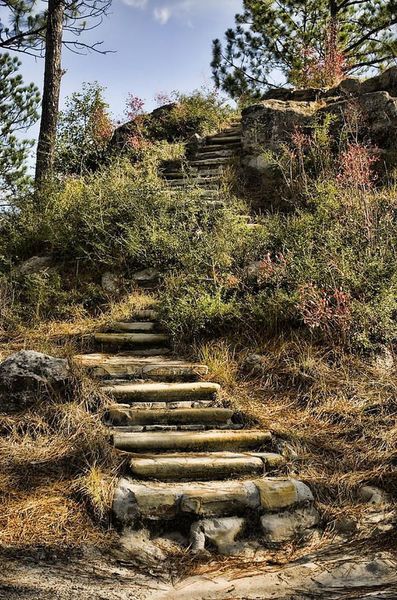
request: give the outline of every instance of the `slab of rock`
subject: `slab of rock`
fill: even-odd
[[[240,545],[236,542],[236,538],[243,532],[246,527],[246,519],[235,517],[215,519],[206,519],[193,523],[191,527],[191,538],[192,552],[196,554],[205,550],[206,541],[216,546],[219,553],[225,555],[230,555],[234,554],[240,550]]]
[[[145,519],[157,521],[174,519],[178,516],[185,516],[211,518],[237,516],[254,510],[258,512],[277,511],[308,502],[312,496],[309,488],[299,481],[277,478],[264,478],[262,479],[248,480],[197,482],[191,482],[168,484],[164,482],[138,483],[128,479],[121,479],[116,489],[113,505],[113,510],[117,520],[126,525],[131,525],[139,519]]]
[[[48,256],[34,256],[21,263],[18,268],[19,273],[23,275],[28,275],[38,273],[47,269],[52,266],[53,260],[52,256]]]
[[[34,395],[41,391],[45,392],[50,390],[61,391],[66,388],[71,376],[69,365],[67,360],[53,357],[37,352],[29,350],[24,350],[10,356],[0,364],[0,410],[5,411],[22,409],[33,401]]]
[[[388,494],[383,490],[374,486],[364,486],[360,488],[358,494],[359,498],[364,501],[371,505],[384,505],[390,503],[390,498]]]
[[[138,286],[148,290],[157,286],[160,280],[160,274],[157,270],[152,268],[148,268],[134,273],[131,278]]]
[[[386,149],[394,149],[397,133],[397,98],[391,97],[389,93],[385,91],[378,91],[359,95],[355,100],[355,106],[363,116],[363,124],[360,128],[359,134],[359,138],[364,141],[370,139],[372,144],[376,144],[379,148]],[[342,99],[336,102],[330,103],[325,107],[318,111],[318,116],[329,114],[335,115],[336,119],[333,124],[333,130],[336,134],[344,127],[349,118],[349,111],[351,111],[351,100]]]
[[[121,278],[118,274],[108,271],[102,275],[101,280],[101,286],[107,293],[112,294],[116,294],[120,292],[122,287],[122,283]]]
[[[295,538],[307,536],[312,528],[318,524],[320,519],[318,513],[314,507],[303,507],[290,512],[289,511],[280,513],[270,514],[263,515],[260,520],[261,526],[265,541],[269,543],[282,543],[294,540]]]

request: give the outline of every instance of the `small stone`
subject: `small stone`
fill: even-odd
[[[357,530],[358,525],[356,520],[353,517],[344,516],[339,518],[334,521],[334,528],[336,532],[341,534],[350,535],[354,534]]]
[[[231,518],[211,519],[207,519],[194,523],[191,528],[191,541],[193,553],[198,553],[205,550],[205,543],[210,542],[215,545],[219,553],[225,555],[232,555],[239,551],[239,546],[236,542],[236,538],[243,532],[246,527],[246,522],[244,518],[230,517]]]
[[[374,486],[363,486],[358,493],[359,498],[369,504],[374,505],[381,505],[389,503],[390,501],[389,495],[384,491]]]
[[[242,368],[245,372],[253,376],[263,376],[266,371],[265,362],[265,358],[258,354],[251,354],[246,357],[243,363]]]
[[[150,534],[146,529],[134,530],[126,528],[123,532],[119,540],[119,547],[114,551],[115,557],[126,560],[139,557],[141,560],[145,558],[145,561],[163,561],[166,557],[163,551],[150,538]]]
[[[114,273],[110,272],[105,272],[102,276],[101,281],[101,285],[103,289],[107,292],[111,294],[116,294],[120,292],[121,288],[121,281],[120,276]]]
[[[145,289],[145,288],[149,289],[154,287],[158,285],[160,278],[160,274],[157,270],[152,268],[148,268],[141,271],[137,272],[132,275],[132,279],[136,284]]]
[[[261,507],[267,510],[278,510],[295,504],[298,500],[298,496],[296,487],[293,480],[274,479],[268,478],[261,480],[256,480],[255,484],[259,490]]]
[[[42,271],[46,270],[52,265],[53,261],[52,256],[34,256],[20,264],[17,270],[23,275],[28,275],[38,273]]]
[[[299,536],[300,537],[307,536],[310,532],[308,531],[319,523],[319,514],[313,506],[307,508],[301,508],[297,509],[292,512],[287,512],[272,514],[262,516],[260,521],[265,541],[271,543],[282,543],[290,541]]]

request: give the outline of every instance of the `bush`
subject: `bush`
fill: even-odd
[[[151,113],[144,113],[144,101],[130,93],[127,102],[126,115],[129,121],[116,130],[111,146],[122,150],[136,159],[140,159],[140,152],[148,148],[153,144],[160,141],[165,141],[171,144],[186,143],[195,133],[202,136],[217,132],[227,125],[236,113],[219,95],[216,90],[201,89],[188,94],[174,92],[169,96],[161,94],[157,99],[160,106]]]

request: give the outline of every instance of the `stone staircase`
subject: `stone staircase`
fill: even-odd
[[[222,179],[227,169],[239,161],[241,154],[241,121],[237,119],[231,122],[230,127],[216,134],[202,138],[194,139],[188,147],[188,158],[184,160],[172,161],[166,161],[163,165],[162,174],[171,189],[178,191],[189,188],[199,189],[204,197],[209,200],[218,195],[222,187]]]
[[[208,375],[207,365],[179,360],[171,352],[168,336],[160,330],[154,311],[138,311],[131,322],[115,323],[110,331],[96,334],[95,339],[102,351],[98,353],[76,356],[74,360],[100,382],[102,391],[113,400],[105,415],[111,443],[126,459],[125,475],[117,484],[113,507],[116,522],[125,528],[145,527],[154,530],[181,530],[190,541],[191,551],[198,552],[209,546],[224,554],[237,553],[252,539],[260,540],[268,546],[305,537],[318,522],[311,491],[303,482],[284,476],[286,459],[275,451],[276,444],[271,432],[246,426],[242,419],[222,401],[220,385],[204,380]]]

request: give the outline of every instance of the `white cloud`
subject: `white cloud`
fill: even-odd
[[[123,2],[129,6],[142,9],[146,8],[147,4],[148,4],[148,0],[123,0]]]
[[[241,7],[242,3],[241,0],[121,0],[128,5],[137,8],[146,8],[150,9],[155,20],[162,25],[167,24],[170,20],[175,18],[190,25],[193,17],[204,12],[209,12],[214,10],[221,11],[226,8],[229,10],[233,7],[237,12]]]
[[[163,7],[155,8],[153,12],[153,14],[155,18],[161,25],[165,25],[168,22],[172,15],[172,11],[170,7],[165,6]]]

